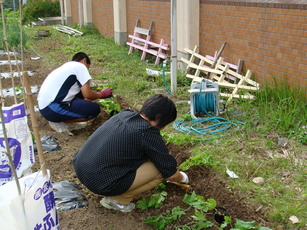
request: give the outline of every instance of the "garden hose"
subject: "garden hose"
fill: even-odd
[[[174,128],[179,131],[188,134],[193,134],[205,136],[209,136],[207,137],[199,139],[196,139],[201,141],[206,140],[210,140],[219,137],[228,136],[222,133],[234,126],[240,129],[240,125],[244,125],[244,122],[234,121],[229,121],[225,118],[213,116],[208,112],[212,112],[215,114],[219,108],[216,104],[217,102],[215,97],[215,93],[203,93],[200,87],[200,92],[194,95],[193,96],[193,101],[190,103],[194,103],[193,107],[195,111],[193,110],[194,114],[205,114],[209,117],[199,118],[193,119],[189,121],[182,120],[174,122]],[[225,106],[223,109],[225,110]]]
[[[217,111],[216,107],[215,94],[216,93],[200,93],[198,94],[194,94],[193,97],[194,97],[193,99],[195,103],[194,104],[194,114],[200,114],[200,113],[204,114],[208,114],[209,111],[212,111],[215,115]]]
[[[224,132],[229,129],[233,126],[240,128],[240,125],[244,125],[244,123],[243,122],[235,121],[228,121],[227,119],[220,117],[215,117],[211,115],[209,117],[193,119],[189,121],[181,120],[174,122],[174,128],[179,131],[186,134],[194,134],[202,136],[206,136],[205,138],[195,139],[200,141],[211,140],[215,138],[220,137],[229,136],[226,134],[222,134],[222,132]]]

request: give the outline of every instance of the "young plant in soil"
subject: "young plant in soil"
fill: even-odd
[[[105,107],[105,112],[111,115],[112,116],[120,112],[121,108],[121,106],[117,103],[115,102],[113,98],[105,98],[107,99],[102,99],[98,100],[98,103],[104,107]]]
[[[217,212],[217,204],[215,200],[211,198],[206,200],[201,196],[199,196],[194,192],[191,194],[185,194],[185,195],[182,201],[190,207],[184,209],[178,205],[171,210],[167,210],[167,214],[161,214],[157,216],[150,216],[146,218],[145,223],[153,226],[158,230],[163,230],[170,224],[178,220],[185,215],[187,215],[187,211],[192,208],[194,209],[194,215],[191,216],[193,220],[191,222],[184,225],[176,226],[175,229],[180,230],[198,230],[205,229],[210,227],[215,226],[219,229],[223,229],[228,226],[232,226],[232,222],[231,217],[222,215],[219,216],[223,218],[220,224],[220,226],[218,226],[214,223],[208,220],[206,217],[209,212]],[[159,191],[158,193],[154,194],[148,200],[144,199],[138,202],[137,207],[143,210],[152,207],[159,208],[164,200],[166,196],[166,191]],[[235,226],[229,230],[246,230],[250,229],[265,230],[272,230],[269,228],[255,225],[255,221],[247,222],[237,219],[234,225]]]

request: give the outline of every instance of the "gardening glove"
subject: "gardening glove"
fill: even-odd
[[[100,91],[100,92],[102,96],[102,98],[108,98],[112,96],[112,88],[108,87],[103,89]]]
[[[183,177],[183,179],[179,182],[186,184],[190,183],[189,182],[189,179],[186,173],[182,172],[181,170],[180,172]]]

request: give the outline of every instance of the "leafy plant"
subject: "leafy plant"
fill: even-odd
[[[190,169],[190,167],[198,165],[207,166],[213,166],[217,163],[214,159],[212,155],[208,152],[200,152],[193,155],[181,164],[179,165],[179,169],[180,168],[185,171],[189,169]],[[197,151],[197,149],[194,150]]]
[[[194,208],[194,215],[191,216],[193,220],[191,222],[175,227],[176,230],[200,230],[208,228],[214,226],[212,222],[207,220],[206,215],[210,210],[215,210],[217,204],[215,199],[210,198],[206,200],[201,196],[197,195],[193,190],[192,194],[185,194],[184,199],[183,197],[183,202],[193,208]],[[155,226],[158,229],[162,230],[168,225],[176,220],[180,219],[182,216],[186,215],[186,212],[189,208],[185,210],[179,206],[175,206],[171,211],[167,210],[167,214],[165,215],[161,214],[155,217],[149,216],[145,221],[146,224]],[[237,219],[236,218],[235,227],[230,230],[246,230],[250,229],[265,230],[272,230],[269,228],[255,225],[255,221],[247,222]],[[224,217],[225,221],[219,226],[219,229],[223,229],[229,225],[231,225],[231,219],[228,215]]]
[[[195,137],[188,134],[170,134],[162,130],[161,133],[162,136],[164,140],[168,143],[179,145],[190,144],[194,143],[198,140]]]
[[[208,212],[206,211],[211,210],[215,208],[216,206],[216,201],[213,199],[208,199],[206,202],[203,197],[198,195],[193,191],[191,195],[187,194],[186,193],[183,199],[183,202],[203,212]]]
[[[235,228],[231,228],[231,230],[247,230],[251,229],[264,230],[271,230],[270,228],[258,226],[255,226],[255,221],[247,222],[237,219],[236,218]]]
[[[169,224],[177,220],[182,216],[186,214],[186,213],[181,207],[177,206],[178,207],[174,207],[171,211],[169,210],[167,210],[167,214],[165,216],[162,214],[155,217],[153,217],[149,216],[145,221],[146,224],[155,226],[157,230],[162,230]]]
[[[120,112],[121,108],[121,106],[117,103],[115,102],[113,98],[105,98],[107,99],[102,99],[98,100],[98,103],[103,106],[105,107],[105,112],[107,112],[109,114],[114,115],[116,113]]]
[[[166,198],[167,197],[167,193],[165,190],[165,184],[161,183],[157,188],[157,190],[158,192],[152,195],[151,195],[150,199],[142,199],[137,201],[137,208],[139,208],[142,210],[148,209],[148,208],[152,207],[156,208],[160,208],[162,204]]]

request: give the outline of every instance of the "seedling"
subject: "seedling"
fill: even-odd
[[[179,168],[185,171],[189,169],[190,169],[190,167],[199,165],[206,166],[212,166],[216,164],[216,163],[213,158],[211,154],[205,152],[203,153],[198,153],[194,155],[193,155],[185,161],[180,165],[179,164]]]
[[[142,210],[148,209],[148,208],[152,207],[156,208],[160,208],[165,199],[166,199],[167,193],[165,190],[165,186],[162,182],[157,188],[157,190],[158,192],[154,194],[149,198],[151,199],[142,199],[137,202],[137,208],[139,208]]]
[[[115,102],[113,98],[109,98],[105,99],[101,99],[97,102],[101,105],[105,107],[105,112],[106,112],[112,116],[120,112],[121,108],[121,106],[117,103]]]

